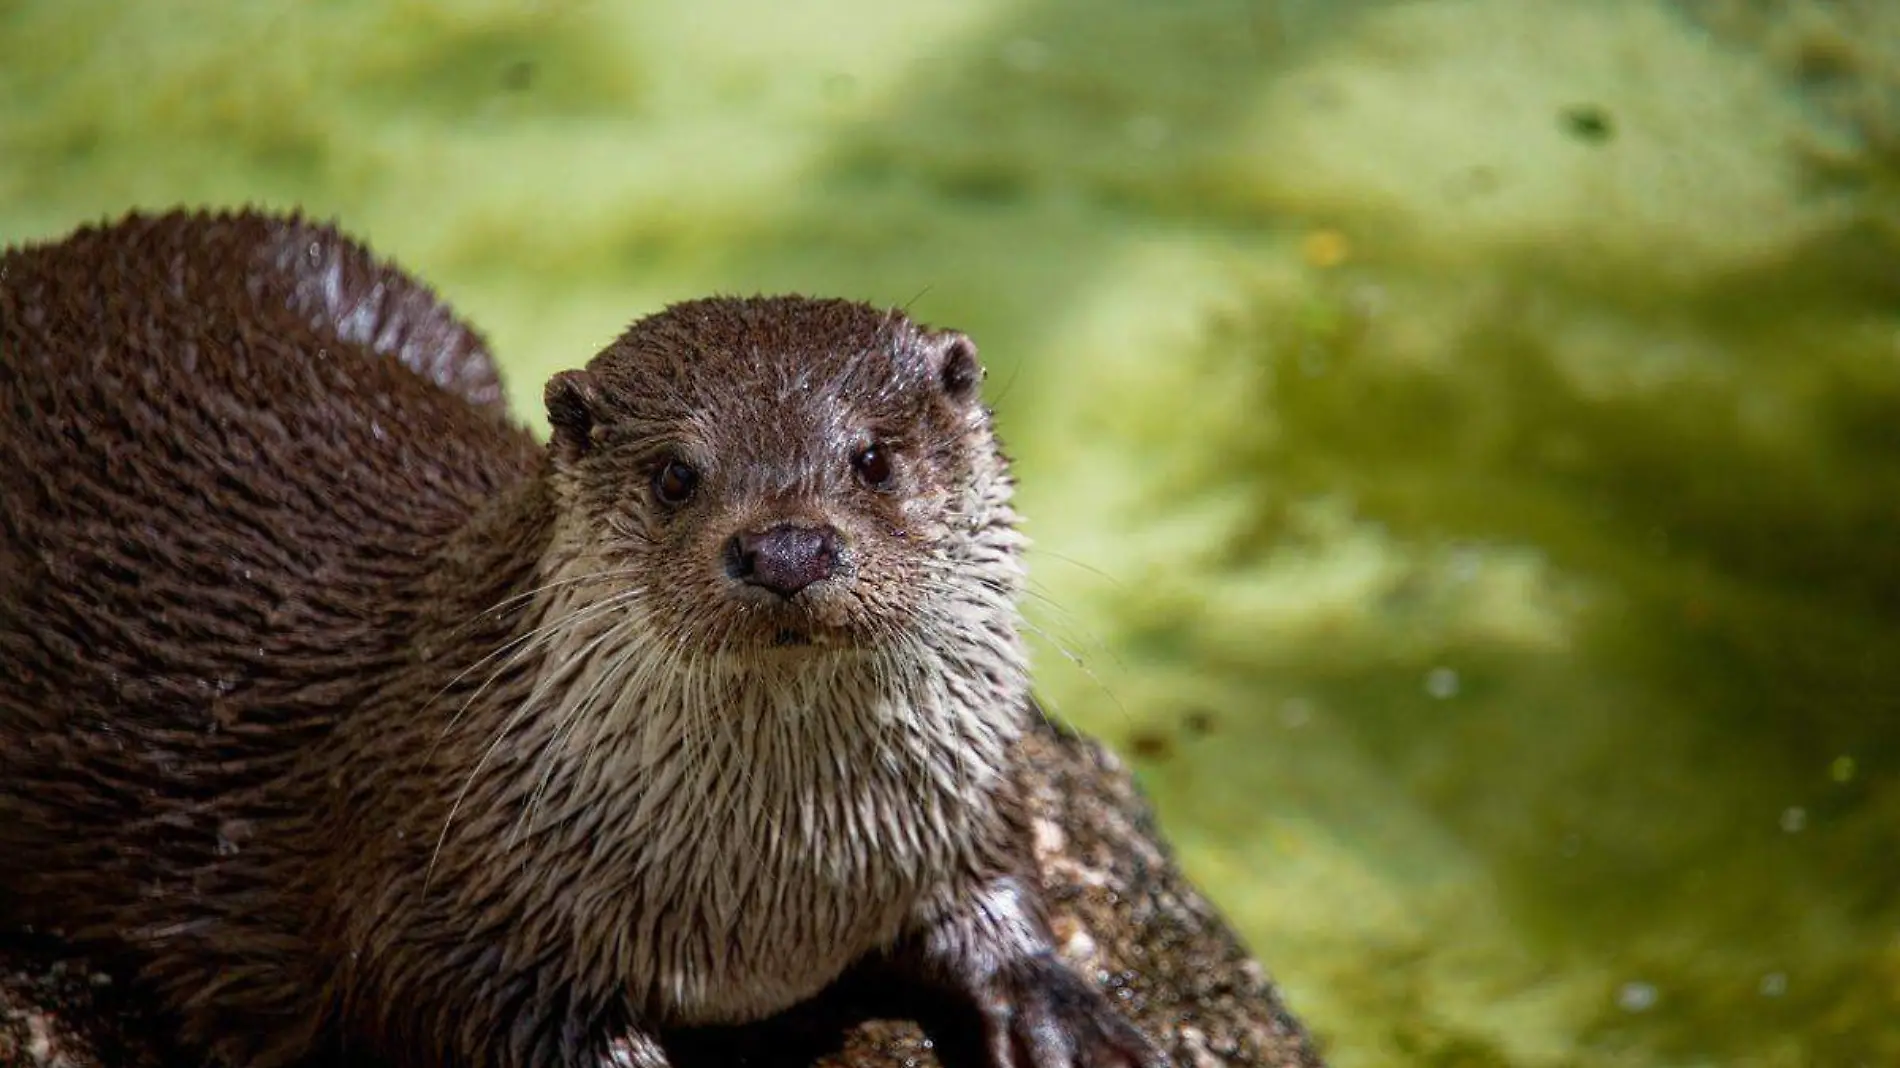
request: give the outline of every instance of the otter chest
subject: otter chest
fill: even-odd
[[[922,898],[968,873],[992,823],[989,796],[999,775],[1000,756],[944,727],[934,709],[908,707],[830,711],[780,707],[761,710],[747,722],[705,723],[666,740],[633,734],[595,746],[586,777],[594,782],[583,873],[568,885],[587,888],[585,898],[568,902],[575,923],[608,940],[600,964],[628,983],[635,1005],[677,1023],[733,1022],[762,1017],[818,993],[856,960],[892,942],[912,919]]]

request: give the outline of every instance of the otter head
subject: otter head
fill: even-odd
[[[982,374],[973,342],[960,333],[923,328],[902,315],[844,301],[786,298],[706,299],[676,305],[637,323],[582,370],[558,374],[546,388],[555,484],[566,542],[575,553],[562,579],[601,578],[584,602],[616,601],[610,614],[639,617],[645,637],[662,638],[683,655],[791,664],[824,657],[898,653],[926,644],[1013,645],[1021,547],[1009,503],[1009,479],[978,392]]]

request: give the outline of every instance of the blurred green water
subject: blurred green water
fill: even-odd
[[[1408,3],[1230,0],[637,5],[563,3],[59,4],[0,1],[0,239],[40,238],[135,205],[261,202],[332,215],[438,285],[495,339],[524,412],[549,371],[581,362],[634,315],[701,292],[802,289],[902,304],[978,336],[1033,520],[1044,688],[1060,709],[1130,752],[1190,865],[1240,925],[1344,1066],[1879,1065],[1900,1063],[1900,240],[1900,12],[1878,3],[1430,0]]]

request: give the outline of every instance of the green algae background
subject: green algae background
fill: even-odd
[[[135,206],[259,203],[332,216],[430,280],[493,338],[519,410],[536,415],[544,376],[583,361],[637,314],[707,291],[805,290],[898,304],[979,338],[1037,542],[1035,603],[1042,686],[1060,712],[1121,746],[1155,797],[1187,865],[1223,905],[1343,1066],[1865,1066],[1900,1064],[1900,8],[1873,0],[1418,0],[980,0],[828,3],[87,3],[0,0],[0,240],[42,239]]]

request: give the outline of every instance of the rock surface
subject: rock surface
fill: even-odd
[[[1212,908],[1176,868],[1148,807],[1119,761],[1098,744],[1069,733],[1045,728],[1024,742],[1033,794],[1037,854],[1062,950],[1072,965],[1108,988],[1182,1068],[1317,1068],[1321,1063],[1315,1045],[1285,1005],[1278,990]],[[148,1030],[138,1009],[109,978],[51,946],[0,942],[0,1068],[178,1068],[140,1037]],[[881,991],[841,989],[825,1003],[763,1026],[680,1036],[674,1059],[684,1064],[823,1065],[829,1068],[922,1068],[979,1063],[956,1039],[970,1031],[951,1018],[937,1018],[932,1039],[906,1014],[929,1015],[929,1007],[883,1002]]]

